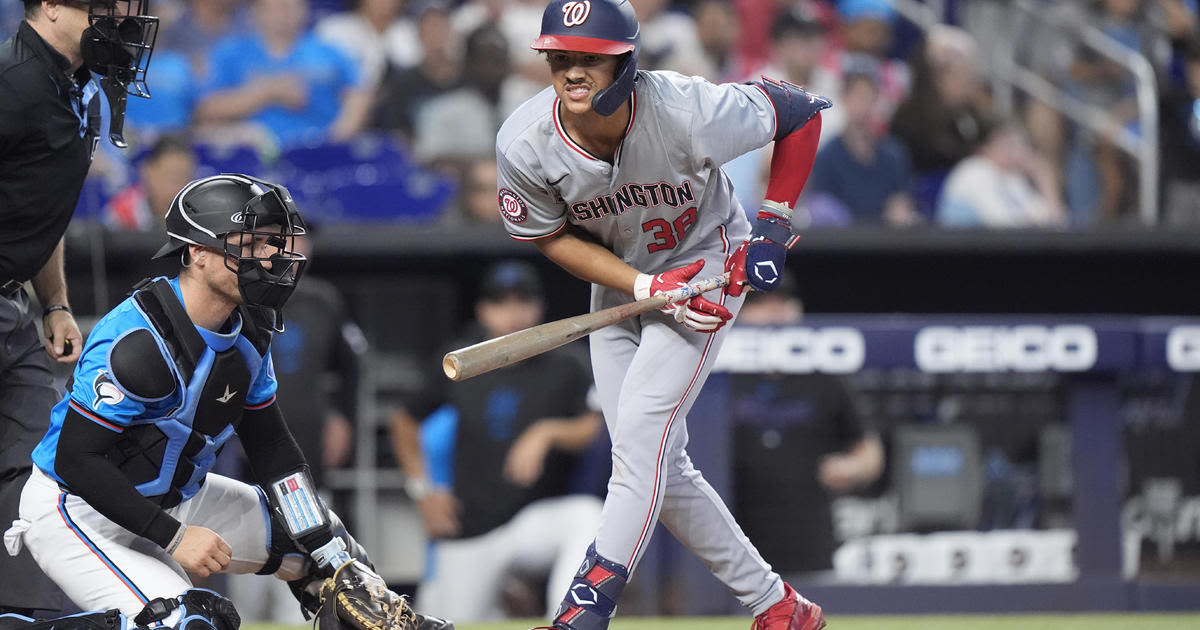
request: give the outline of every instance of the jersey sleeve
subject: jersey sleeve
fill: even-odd
[[[146,410],[146,403],[122,387],[113,375],[110,357],[112,347],[122,336],[147,325],[140,317],[130,310],[118,309],[105,318],[101,319],[89,334],[84,348],[73,375],[73,382],[69,394],[71,407],[94,422],[119,433]]]
[[[498,209],[504,220],[504,226],[512,237],[519,240],[534,240],[552,235],[563,229],[567,223],[565,206],[555,193],[538,178],[520,157],[506,155],[505,151],[497,150],[498,181]],[[514,144],[519,147],[526,145]]]
[[[269,348],[263,359],[261,367],[248,392],[245,405],[249,409],[255,409],[267,406],[274,401],[278,387],[271,351]]]
[[[719,165],[750,151],[764,146],[773,139],[776,123],[775,110],[766,94],[756,86],[730,83],[715,85],[696,76],[685,80],[676,79],[673,83],[695,112],[689,130],[697,167],[708,161]]]

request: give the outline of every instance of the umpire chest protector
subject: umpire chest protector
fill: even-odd
[[[227,347],[217,347],[202,338],[167,279],[139,282],[131,299],[150,324],[150,328],[135,328],[119,338],[111,348],[109,363],[113,380],[123,390],[155,409],[154,403],[175,402],[159,417],[136,418],[124,432],[109,456],[141,494],[167,509],[196,494],[223,444],[233,435],[245,408],[247,392],[261,369],[270,369],[266,357],[271,338],[269,331],[259,327],[245,309],[237,311]]]

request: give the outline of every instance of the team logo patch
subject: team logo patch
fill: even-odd
[[[563,22],[565,26],[572,27],[581,25],[589,18],[591,6],[590,0],[584,0],[581,2],[575,1],[564,4],[562,8],[564,15]]]
[[[520,197],[506,187],[499,190],[498,200],[500,213],[505,219],[514,224],[524,222],[528,217],[528,212],[526,204]]]
[[[105,370],[99,370],[93,382],[94,399],[92,407],[98,411],[101,405],[115,406],[124,400],[125,395],[115,384]]]

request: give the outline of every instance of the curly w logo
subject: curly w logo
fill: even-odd
[[[565,26],[570,27],[582,25],[589,18],[591,6],[590,0],[584,0],[581,2],[576,1],[568,2],[562,6],[562,10],[564,14],[563,22]]]

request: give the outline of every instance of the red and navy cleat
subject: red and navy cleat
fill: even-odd
[[[790,585],[785,583],[785,594],[783,599],[755,618],[750,630],[820,630],[826,626],[821,607],[799,595]]]

